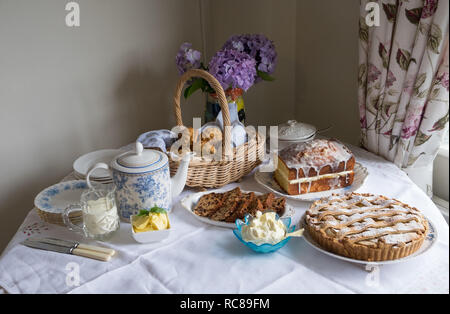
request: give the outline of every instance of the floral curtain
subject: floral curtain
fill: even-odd
[[[437,153],[449,119],[449,58],[448,54],[449,0],[381,0],[377,1],[361,0],[359,31],[359,50],[358,101],[360,113],[362,144],[365,148],[390,160],[402,168],[426,166],[433,161]],[[378,2],[380,25],[368,26],[366,6],[368,2]]]

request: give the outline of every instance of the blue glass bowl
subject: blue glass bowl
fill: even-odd
[[[288,237],[282,241],[276,244],[272,244],[266,243],[259,245],[255,245],[257,244],[251,242],[247,242],[242,239],[242,235],[241,230],[243,225],[248,225],[252,217],[248,214],[244,217],[244,221],[237,219],[235,223],[236,223],[237,229],[234,229],[233,232],[238,239],[248,247],[255,251],[259,253],[270,253],[275,251],[281,248],[289,241],[291,237]],[[291,227],[291,217],[281,218],[276,214],[276,218],[281,220],[286,227],[287,232],[291,232],[295,230],[295,225]]]

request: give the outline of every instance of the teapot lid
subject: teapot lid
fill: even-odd
[[[137,141],[136,144],[135,149],[120,155],[114,159],[111,166],[115,169],[121,172],[135,174],[150,172],[157,170],[166,165],[168,161],[168,157],[163,153],[159,151],[150,149],[144,149],[142,143]]]
[[[290,120],[285,123],[278,126],[278,139],[286,141],[299,140],[310,138],[312,136],[316,133],[317,129],[312,125],[295,121],[297,120]]]

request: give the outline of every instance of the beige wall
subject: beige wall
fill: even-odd
[[[0,0],[0,133],[2,138],[0,160],[0,252],[7,243],[33,205],[34,196],[42,189],[56,182],[70,172],[73,160],[82,154],[102,148],[119,147],[134,140],[141,132],[156,128],[167,128],[173,124],[171,99],[178,75],[174,62],[175,54],[181,42],[188,40],[201,47],[199,8],[197,0],[155,0],[79,0],[81,11],[81,27],[74,29],[65,26],[65,1],[57,0]]]
[[[152,129],[167,128],[173,124],[171,99],[178,75],[174,63],[175,54],[180,44],[185,41],[191,42],[200,50],[205,49],[207,60],[233,34],[250,32],[263,33],[275,41],[279,55],[275,82],[257,84],[245,96],[249,123],[259,125],[280,123],[295,116],[300,120],[311,122],[321,127],[334,123],[333,135],[355,143],[359,134],[356,100],[357,31],[358,1],[338,1],[252,0],[126,0],[77,0],[81,8],[81,27],[74,29],[64,25],[66,0],[0,0],[0,133],[2,137],[0,160],[0,251],[4,248],[32,206],[34,197],[42,189],[56,182],[71,171],[72,162],[80,155],[98,149],[121,146],[134,140],[139,133]],[[182,106],[185,121],[202,114],[203,101],[199,93]]]
[[[262,33],[275,42],[278,55],[278,62],[275,74],[276,80],[272,82],[262,82],[252,87],[246,94],[244,99],[249,123],[255,125],[275,125],[284,122],[293,117],[294,113],[295,91],[296,87],[294,66],[296,57],[295,52],[296,17],[295,10],[297,0],[292,0],[275,1],[271,0],[228,0],[226,1],[214,1],[210,11],[212,18],[210,22],[211,27],[207,31],[208,53],[211,55],[220,48],[227,39],[234,34],[245,33]]]
[[[297,120],[310,122],[320,128],[333,127],[326,135],[336,137],[347,142],[355,144],[359,142],[359,118],[357,101],[358,33],[359,1],[343,1],[297,1],[296,60],[296,74],[295,113]]]

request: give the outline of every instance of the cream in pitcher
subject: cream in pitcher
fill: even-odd
[[[67,207],[63,215],[63,219],[66,225],[72,230],[85,236],[85,237],[100,240],[105,240],[111,237],[114,232],[119,229],[119,217],[115,197],[115,187],[110,184],[96,188],[92,188],[82,194],[81,199],[79,204],[74,204]],[[82,212],[83,222],[81,226],[76,225],[71,222],[69,218],[70,213],[77,210]]]
[[[96,200],[91,200],[87,201],[87,205],[85,210],[83,213],[83,219],[86,227],[89,233],[95,235],[99,235],[106,234],[113,231],[117,229],[119,224],[119,218],[115,202],[111,202],[107,197],[102,197]]]

